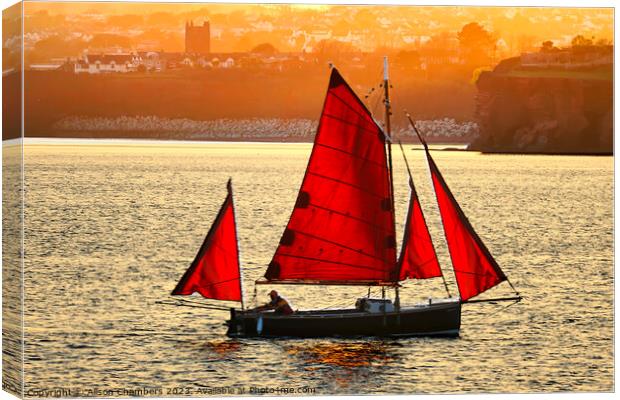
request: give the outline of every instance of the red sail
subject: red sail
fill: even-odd
[[[461,298],[464,301],[481,293],[505,280],[506,276],[476,233],[453,196],[430,154],[427,147],[426,153],[443,223],[446,238]]]
[[[403,240],[403,244],[399,261],[400,265],[400,280],[404,280],[408,278],[417,279],[425,279],[443,276],[421,207],[413,181],[409,181],[411,193]]]
[[[229,180],[228,189],[228,194],[218,214],[195,259],[173,291],[171,295],[190,295],[197,292],[206,298],[221,300],[241,301],[241,284],[234,210],[231,185]]]
[[[280,243],[265,275],[268,280],[341,282],[348,283],[397,281],[398,276],[391,191],[385,147],[386,138],[367,109],[334,67],[331,76],[329,86],[308,166],[294,209]]]

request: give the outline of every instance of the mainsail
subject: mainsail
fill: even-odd
[[[404,280],[408,278],[419,279],[425,279],[443,276],[419,201],[413,180],[409,178],[410,192],[410,199],[405,228],[399,263],[400,272],[399,279]]]
[[[196,257],[173,291],[171,295],[190,295],[197,292],[206,298],[221,300],[242,301],[241,281],[234,208],[231,182],[230,179],[227,186],[228,194]]]
[[[445,234],[461,299],[465,301],[493,287],[507,279],[503,272],[475,231],[452,194],[429,152],[427,144],[423,142],[439,207]]]
[[[379,284],[398,281],[398,276],[392,195],[385,145],[386,137],[367,109],[335,68],[333,68],[312,152],[293,212],[265,276],[268,281],[302,282]]]

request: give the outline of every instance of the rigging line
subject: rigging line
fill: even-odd
[[[379,261],[385,264],[388,264],[388,262],[379,257],[345,245],[340,243],[316,236],[302,231],[290,229],[298,234],[309,237],[313,239],[317,240],[339,247],[343,248],[348,250]]]
[[[172,302],[172,301],[168,302],[164,301],[156,301],[155,304],[168,305],[183,307],[197,308],[214,310],[223,311],[227,311],[231,309],[229,308],[220,307],[205,305],[198,305],[191,303]]]
[[[406,167],[410,181],[411,186],[413,183],[413,178],[409,163],[404,150],[402,143],[400,139],[398,139],[398,142]]]
[[[383,97],[383,92],[379,89],[383,88],[384,80],[383,71],[378,72],[377,80],[378,84],[376,86],[378,90],[376,91],[377,95],[376,98],[375,103],[372,109],[372,114],[376,116],[378,106],[381,101]]]
[[[165,305],[170,305],[174,306],[183,307],[195,308],[212,310],[219,311],[223,311],[225,312],[230,310],[228,309],[216,308],[210,307],[206,307],[193,305],[185,304],[179,303],[181,304],[163,303],[159,303]]]
[[[381,130],[381,126],[376,122],[368,108],[345,79],[341,76],[342,80],[342,84],[346,87],[348,91],[353,97],[356,102],[362,107],[365,112],[366,116],[377,126],[377,128]],[[344,101],[336,95],[332,92],[335,96],[337,98],[341,101]],[[350,107],[346,102],[344,106]]]
[[[506,280],[509,284],[513,291],[519,296],[520,296],[520,294],[510,281],[507,276],[505,276]]]
[[[383,97],[380,91],[377,91],[375,102],[372,108],[372,114],[375,115],[377,114],[377,110],[380,103]],[[383,86],[380,86],[384,83],[382,83],[378,86],[381,87]]]
[[[217,307],[221,307],[226,309],[230,308],[225,306],[216,304],[204,303],[197,301],[193,301],[188,299],[180,298],[174,298],[166,300],[168,301],[172,301],[189,303],[194,304],[210,306]]]
[[[308,170],[307,173],[316,177],[332,181],[358,190],[374,197],[378,198],[382,200],[385,198],[379,194],[370,191],[352,183],[341,180],[340,179],[321,174]]]
[[[514,306],[522,301],[520,298],[519,300],[515,300],[514,302],[507,305],[499,309],[489,313],[481,315],[476,319],[474,319],[474,323],[476,323],[481,322],[483,318],[485,319],[505,310],[510,307]]]
[[[401,101],[402,99],[400,96],[400,92],[397,90],[392,90],[392,92],[390,92],[395,94],[392,96],[394,100],[393,103],[396,104],[401,104],[405,103]],[[402,125],[398,125],[401,127],[399,131],[399,140],[401,135],[402,134],[404,133],[406,129],[403,128]],[[392,83],[390,81],[390,89],[393,89]],[[391,108],[396,108],[395,106]]]
[[[338,303],[334,303],[333,305],[323,308],[323,310],[334,307],[342,307],[346,306],[350,304],[350,300],[344,300]],[[365,295],[363,292],[362,294],[358,296],[358,298],[362,298],[366,296]]]
[[[388,231],[387,233],[391,233],[383,227],[370,221],[365,220],[361,218],[357,217],[332,209],[318,205],[313,203],[309,203],[309,206],[332,213],[351,219],[355,220],[362,223],[369,225],[378,230],[384,231]]]
[[[346,300],[348,301],[340,301],[336,303],[333,303],[325,307],[319,309],[321,310],[325,310],[329,309],[338,308],[346,306],[350,304],[350,300]]]
[[[235,278],[234,278],[222,281],[216,282],[206,285],[202,285],[198,288],[208,288],[217,285],[232,282],[237,281],[241,278],[239,277]]]
[[[330,264],[350,266],[350,267],[369,270],[371,271],[385,273],[384,269],[375,268],[377,267],[359,265],[348,263],[330,260],[320,259],[319,258],[303,256],[291,254],[281,253],[277,252],[276,255],[282,257],[286,257],[300,259],[309,261],[313,261],[322,262]],[[304,278],[304,275],[300,275],[301,278]],[[378,281],[383,279],[375,279]]]
[[[416,125],[411,116],[405,108],[404,111],[409,122],[411,126],[414,130],[420,142],[428,152],[428,147],[426,142],[423,138]]]
[[[217,310],[226,311],[230,309],[231,308],[225,307],[220,307],[208,305],[202,305],[191,303],[173,302],[159,301],[161,302],[156,302],[156,304],[168,305],[179,306],[183,306],[195,308],[200,308]]]

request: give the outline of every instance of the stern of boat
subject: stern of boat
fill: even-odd
[[[228,328],[226,335],[229,337],[252,337],[257,335],[257,318],[255,313],[248,313],[247,311],[231,308],[230,311],[230,319],[225,322]]]

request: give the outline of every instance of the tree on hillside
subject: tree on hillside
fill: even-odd
[[[596,41],[596,45],[599,46],[608,46],[612,45],[612,44],[611,40],[605,38],[601,38]]]
[[[321,63],[329,61],[339,64],[345,59],[349,59],[352,54],[356,54],[360,52],[360,50],[351,44],[346,42],[335,40],[324,39],[318,42],[314,47],[314,51],[320,64]]]
[[[462,56],[466,63],[480,66],[489,64],[492,58],[496,41],[491,34],[487,31],[479,24],[475,22],[464,25],[462,29],[457,35]]]
[[[265,55],[272,55],[278,53],[278,51],[272,44],[268,43],[261,43],[253,48],[250,53],[253,53]]]
[[[593,40],[591,39],[586,38],[582,35],[577,35],[572,39],[571,43],[572,47],[579,47],[592,46],[593,44]]]
[[[540,47],[540,52],[546,53],[555,51],[559,50],[558,48],[554,46],[553,41],[549,41],[549,40],[543,42],[541,48]]]

